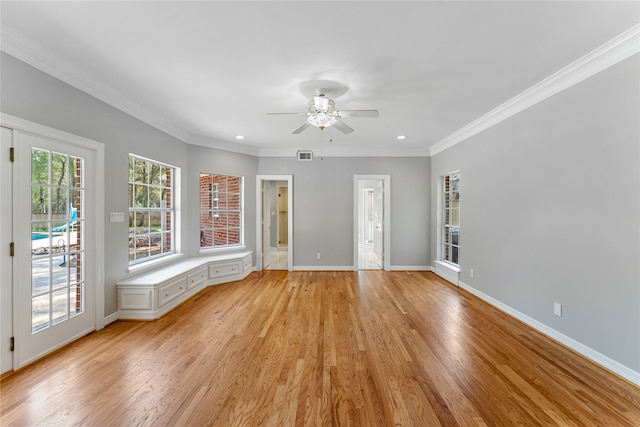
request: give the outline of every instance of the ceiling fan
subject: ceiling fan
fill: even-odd
[[[297,115],[306,116],[306,121],[291,133],[294,134],[299,134],[307,128],[312,125],[322,129],[332,126],[345,134],[351,133],[355,130],[340,120],[345,117],[352,118],[379,118],[379,110],[336,110],[334,101],[326,97],[327,89],[320,89],[309,103],[307,112],[297,113],[266,113],[269,115]]]

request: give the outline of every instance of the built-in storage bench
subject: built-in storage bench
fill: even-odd
[[[252,252],[245,252],[205,257],[190,258],[117,283],[119,319],[129,319],[152,320],[160,317],[202,289],[206,286],[244,279],[252,270]]]

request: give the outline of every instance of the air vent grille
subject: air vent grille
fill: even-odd
[[[303,151],[301,150],[297,152],[297,157],[299,161],[312,161],[313,153],[312,151]]]

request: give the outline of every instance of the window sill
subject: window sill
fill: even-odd
[[[128,267],[127,272],[131,274],[136,274],[144,272],[149,270],[154,269],[160,266],[177,260],[178,259],[184,256],[183,252],[182,253],[169,255],[156,259],[133,265]]]
[[[246,246],[242,245],[238,245],[240,246],[235,246],[216,248],[207,248],[199,249],[198,253],[203,254],[218,254],[226,252],[230,252],[229,253],[237,251],[242,251],[246,249]]]
[[[437,275],[454,284],[457,286],[458,285],[460,270],[459,266],[454,265],[446,262],[436,260],[434,261],[435,267],[434,271]]]
[[[443,261],[437,261],[437,260],[433,262],[435,263],[437,267],[441,267],[450,270],[451,272],[460,273],[460,267]]]

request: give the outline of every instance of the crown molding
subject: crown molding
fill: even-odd
[[[241,154],[250,155],[255,157],[259,157],[259,151],[257,148],[241,144],[218,140],[208,137],[200,135],[190,135],[188,139],[185,142],[191,145],[196,145]]]
[[[190,137],[188,132],[115,90],[74,66],[4,26],[0,30],[1,43],[0,50],[94,97],[131,116],[184,142]]]
[[[434,144],[430,148],[430,155],[435,155],[485,130],[534,105],[563,91],[604,70],[640,52],[640,23],[574,62],[528,89],[477,119]]]
[[[298,150],[312,151],[314,158],[331,157],[430,157],[429,148],[415,149],[389,148],[385,149],[379,148],[358,148],[339,146],[328,147],[325,145],[324,147],[304,148],[260,148],[258,155],[260,158],[269,157],[296,157]]]

